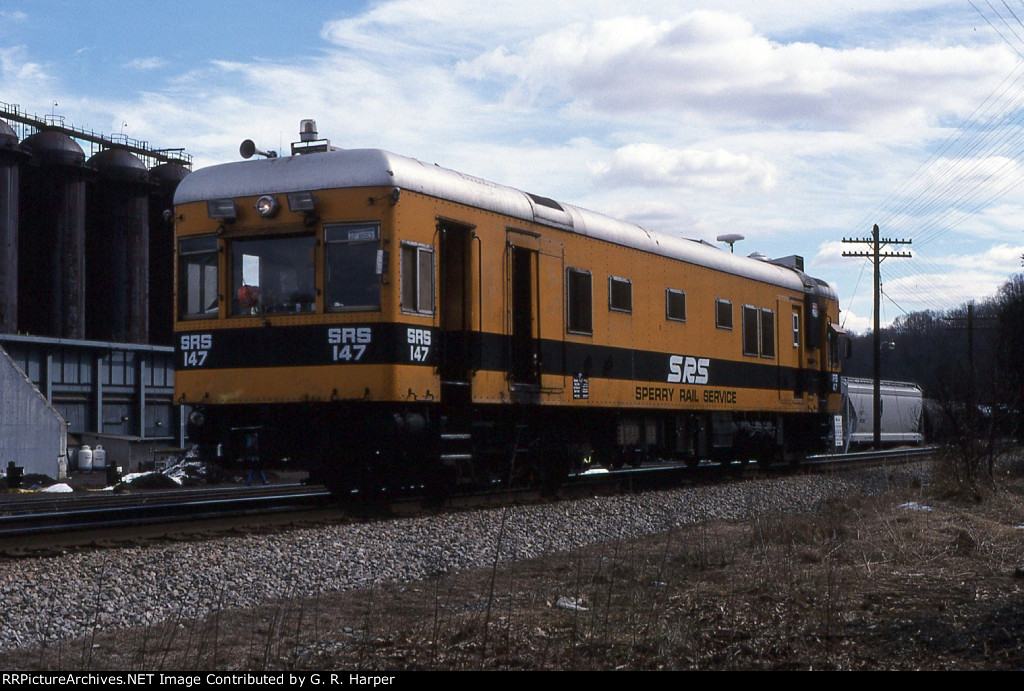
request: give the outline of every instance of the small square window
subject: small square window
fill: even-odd
[[[627,279],[611,276],[609,278],[609,310],[632,313],[632,289],[631,282]]]
[[[716,324],[717,328],[730,330],[733,328],[732,305],[731,301],[720,299],[716,299]]]
[[[686,300],[684,291],[672,289],[666,289],[666,317],[668,320],[686,322]]]

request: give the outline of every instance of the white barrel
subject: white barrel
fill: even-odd
[[[92,458],[92,467],[98,469],[106,468],[106,452],[101,445],[97,445],[93,451]]]
[[[79,450],[77,454],[78,458],[78,471],[91,471],[93,463],[93,451],[89,445],[83,445]]]

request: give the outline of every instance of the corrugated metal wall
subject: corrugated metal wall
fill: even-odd
[[[47,402],[10,357],[0,347],[0,467],[6,468],[10,462],[23,468],[25,473],[41,473],[54,477],[58,477],[58,463],[61,458],[66,459],[67,447],[67,436],[65,422]]]
[[[78,436],[88,431],[163,440],[170,444],[180,444],[178,407],[173,404],[174,369],[173,348],[105,342],[84,341],[13,335],[0,335],[0,344],[41,393],[67,420],[70,434]],[[0,409],[0,417],[7,412]]]

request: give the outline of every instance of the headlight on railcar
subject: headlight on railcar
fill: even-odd
[[[188,419],[191,424],[197,427],[201,427],[206,422],[204,413],[200,410],[197,409],[190,412]]]
[[[279,203],[275,197],[268,195],[266,195],[259,198],[256,203],[255,208],[258,214],[263,218],[273,218],[277,213],[279,209]]]

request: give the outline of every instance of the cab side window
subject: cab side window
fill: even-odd
[[[434,249],[430,246],[413,243],[403,243],[401,249],[401,308],[403,312],[424,315],[433,315],[435,308],[434,281]]]
[[[178,244],[178,290],[179,314],[182,319],[207,318],[217,318],[219,306],[218,285],[218,240],[213,236],[181,238]]]

